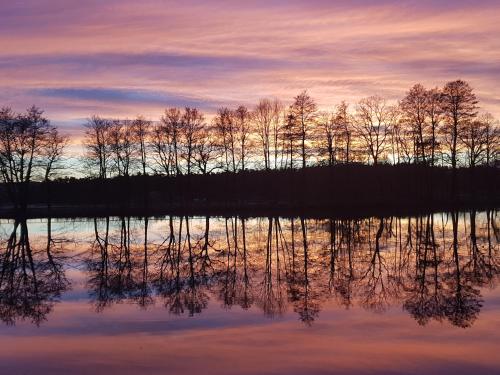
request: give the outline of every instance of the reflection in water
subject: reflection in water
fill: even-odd
[[[0,280],[0,319],[8,325],[12,325],[18,320],[29,320],[37,325],[46,319],[47,314],[52,310],[54,303],[58,301],[62,293],[68,286],[68,282],[65,276],[62,264],[64,260],[56,246],[64,241],[52,238],[51,227],[51,219],[47,221],[46,245],[36,249],[31,246],[27,221],[15,221],[11,232],[2,245],[2,252],[0,256],[1,267]]]
[[[46,232],[38,231],[32,246],[28,232],[29,225],[25,220],[1,224],[3,230],[0,283],[0,317],[8,324],[27,319],[38,325],[46,318],[69,285],[64,271],[71,267],[80,267],[84,272],[89,296],[96,311],[100,312],[117,303],[125,302],[134,303],[145,309],[154,304],[162,304],[171,314],[192,316],[202,313],[213,299],[226,309],[236,306],[246,309],[258,306],[268,317],[276,317],[293,310],[306,325],[311,325],[320,315],[322,305],[331,299],[344,308],[359,307],[380,313],[392,306],[401,306],[422,326],[433,320],[467,328],[476,321],[482,306],[481,288],[494,288],[500,275],[499,232],[497,213],[490,211],[479,213],[473,211],[468,213],[435,214],[410,218],[373,218],[350,220],[327,219],[323,220],[271,218],[212,218],[168,217],[163,219],[101,218],[82,224],[81,232],[87,231],[88,237],[78,232],[73,241],[52,236],[51,220],[44,221]],[[76,255],[68,250],[71,246],[82,250]]]

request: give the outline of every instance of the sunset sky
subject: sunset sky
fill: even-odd
[[[470,82],[479,97],[482,108],[500,117],[500,1],[443,1],[379,1],[371,0],[343,1],[312,0],[302,1],[211,1],[205,0],[165,1],[99,0],[81,1],[59,0],[12,0],[3,2],[0,14],[0,106],[9,105],[19,112],[32,104],[42,107],[49,118],[67,130],[80,131],[84,119],[93,114],[126,117],[142,114],[151,119],[158,119],[166,106],[197,106],[209,115],[219,106],[251,105],[264,96],[276,96],[286,101],[307,88],[322,109],[331,108],[342,99],[353,102],[364,96],[378,94],[391,99],[400,98],[413,83],[420,82],[427,86],[441,86],[447,81],[461,78]]]

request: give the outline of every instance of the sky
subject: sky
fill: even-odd
[[[3,1],[0,16],[0,104],[21,111],[34,104],[45,110],[45,115],[67,132],[80,133],[86,118],[94,114],[110,117],[132,118],[140,113],[153,120],[158,119],[166,106],[197,106],[209,116],[220,106],[254,105],[261,97],[275,96],[287,102],[306,88],[322,110],[332,108],[342,100],[354,103],[362,97],[380,95],[392,100],[399,98],[415,83],[420,82],[428,87],[443,86],[445,82],[459,78],[469,81],[479,98],[482,109],[500,118],[500,0],[413,1],[365,0],[343,1],[311,0],[257,0],[253,1],[205,0],[166,1],[156,0],[11,0]]]

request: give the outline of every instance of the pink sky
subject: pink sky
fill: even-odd
[[[19,111],[32,104],[39,105],[56,124],[76,128],[90,115],[130,117],[141,114],[156,120],[166,106],[198,106],[209,115],[220,105],[251,105],[263,96],[275,96],[287,101],[303,89],[308,89],[323,110],[330,108],[342,100],[354,102],[362,97],[376,94],[397,100],[413,83],[420,82],[429,87],[441,86],[447,81],[460,78],[469,81],[475,89],[483,109],[500,116],[500,21],[500,3],[496,1],[328,1],[324,0],[294,1],[150,1],[112,0],[108,1],[26,0],[5,2],[0,13],[0,106],[8,105]]]

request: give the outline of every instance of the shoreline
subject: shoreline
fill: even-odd
[[[16,211],[10,203],[0,204],[0,218],[29,217],[82,217],[122,215],[133,216],[177,215],[246,216],[360,217],[462,210],[467,209],[500,208],[500,169],[492,167],[471,169],[461,168],[454,171],[450,168],[413,165],[389,166],[339,165],[332,167],[310,167],[300,170],[247,171],[240,173],[223,173],[204,175],[186,175],[171,177],[154,175],[123,177],[103,180],[93,179],[78,179],[58,180],[45,183],[31,183],[28,187],[27,211],[23,212]],[[0,186],[0,196],[3,188],[5,197],[5,186]]]

